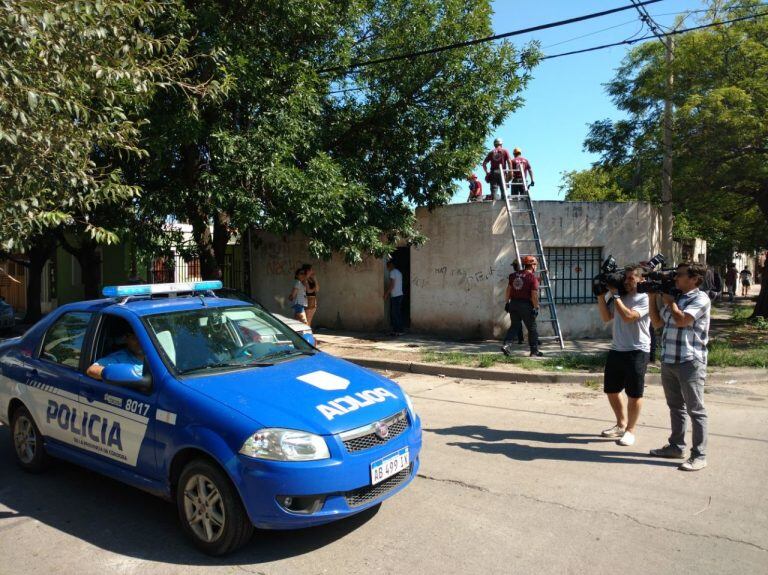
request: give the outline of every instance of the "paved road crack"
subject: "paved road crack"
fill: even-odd
[[[451,484],[478,491],[489,493],[496,495],[501,495],[501,494],[493,492],[486,488],[479,486],[467,483],[459,480],[445,479],[437,478],[432,476],[428,476],[420,473],[416,476],[423,479]]]
[[[746,545],[763,552],[768,553],[768,548],[759,545],[752,542],[723,535],[697,533],[648,523],[628,514],[602,509],[594,509],[582,508],[565,504],[560,502],[544,499],[521,493],[506,493],[494,491],[484,487],[459,480],[444,478],[439,478],[419,473],[417,476],[422,479],[439,482],[486,493],[500,497],[513,497],[548,505],[554,506],[571,511],[581,513],[591,513],[607,515],[631,521],[643,527],[649,528],[676,534],[700,538],[711,539]]]

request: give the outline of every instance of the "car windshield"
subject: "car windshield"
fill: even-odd
[[[146,321],[167,361],[181,374],[206,370],[224,370],[241,368],[247,366],[262,367],[304,355],[311,355],[316,352],[305,340],[271,316],[268,312],[252,306],[216,307],[161,314],[147,317]]]

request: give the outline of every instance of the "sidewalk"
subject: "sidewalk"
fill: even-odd
[[[396,338],[379,333],[349,332],[318,329],[315,334],[320,350],[369,368],[458,378],[513,382],[570,383],[602,383],[602,370],[599,366],[592,370],[570,370],[563,367],[542,365],[542,369],[530,369],[510,363],[497,363],[489,367],[472,367],[436,361],[425,361],[424,356],[435,353],[453,353],[477,356],[478,361],[486,354],[501,354],[499,340],[467,341],[443,339],[422,334],[407,334]],[[530,358],[529,366],[534,362],[539,363],[572,354],[598,354],[607,352],[610,345],[610,339],[579,339],[565,341],[565,349],[561,350],[557,344],[550,343],[542,348],[545,358]],[[709,367],[708,372],[708,385],[730,385],[738,383],[768,383],[768,371],[760,369]],[[711,339],[716,339],[729,328],[732,304],[726,303],[713,308],[713,322],[710,332]],[[649,366],[646,382],[650,384],[660,384],[659,361]],[[528,345],[512,345],[512,357],[528,358]],[[735,305],[743,302],[742,298],[737,298]]]

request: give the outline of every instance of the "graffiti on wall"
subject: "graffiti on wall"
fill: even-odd
[[[475,287],[495,281],[500,277],[507,278],[495,266],[491,265],[480,269],[461,268],[459,267],[453,268],[446,266],[435,267],[427,276],[413,274],[411,281],[411,285],[417,289],[424,289],[436,287],[443,289],[450,287],[454,287],[466,291],[472,291]]]

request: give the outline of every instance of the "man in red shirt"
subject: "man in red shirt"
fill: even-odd
[[[512,168],[512,175],[513,183],[518,184],[522,184],[527,174],[530,181],[527,187],[533,187],[535,183],[532,169],[528,160],[521,155],[521,150],[518,148],[514,148],[513,153],[514,158],[511,160]],[[513,193],[519,194],[523,193],[523,185],[513,185]]]
[[[502,184],[502,182],[500,170],[504,169],[506,178],[511,168],[511,158],[508,150],[503,148],[503,142],[500,138],[494,139],[494,149],[490,151],[483,162],[482,166],[486,174],[486,181],[491,184],[491,199],[500,199],[501,197],[498,192]],[[490,162],[490,171],[486,165]]]
[[[483,201],[482,187],[481,183],[477,177],[477,175],[473,173],[467,179],[469,183],[469,196],[467,200],[469,202]]]
[[[524,270],[510,274],[505,296],[507,303],[505,307],[510,316],[511,325],[505,337],[501,350],[506,355],[511,355],[510,346],[513,339],[519,331],[517,327],[522,320],[528,331],[530,351],[530,356],[540,356],[544,354],[538,348],[538,335],[536,321],[539,309],[539,300],[538,296],[539,282],[536,275],[537,259],[532,256],[524,256],[522,260]]]

